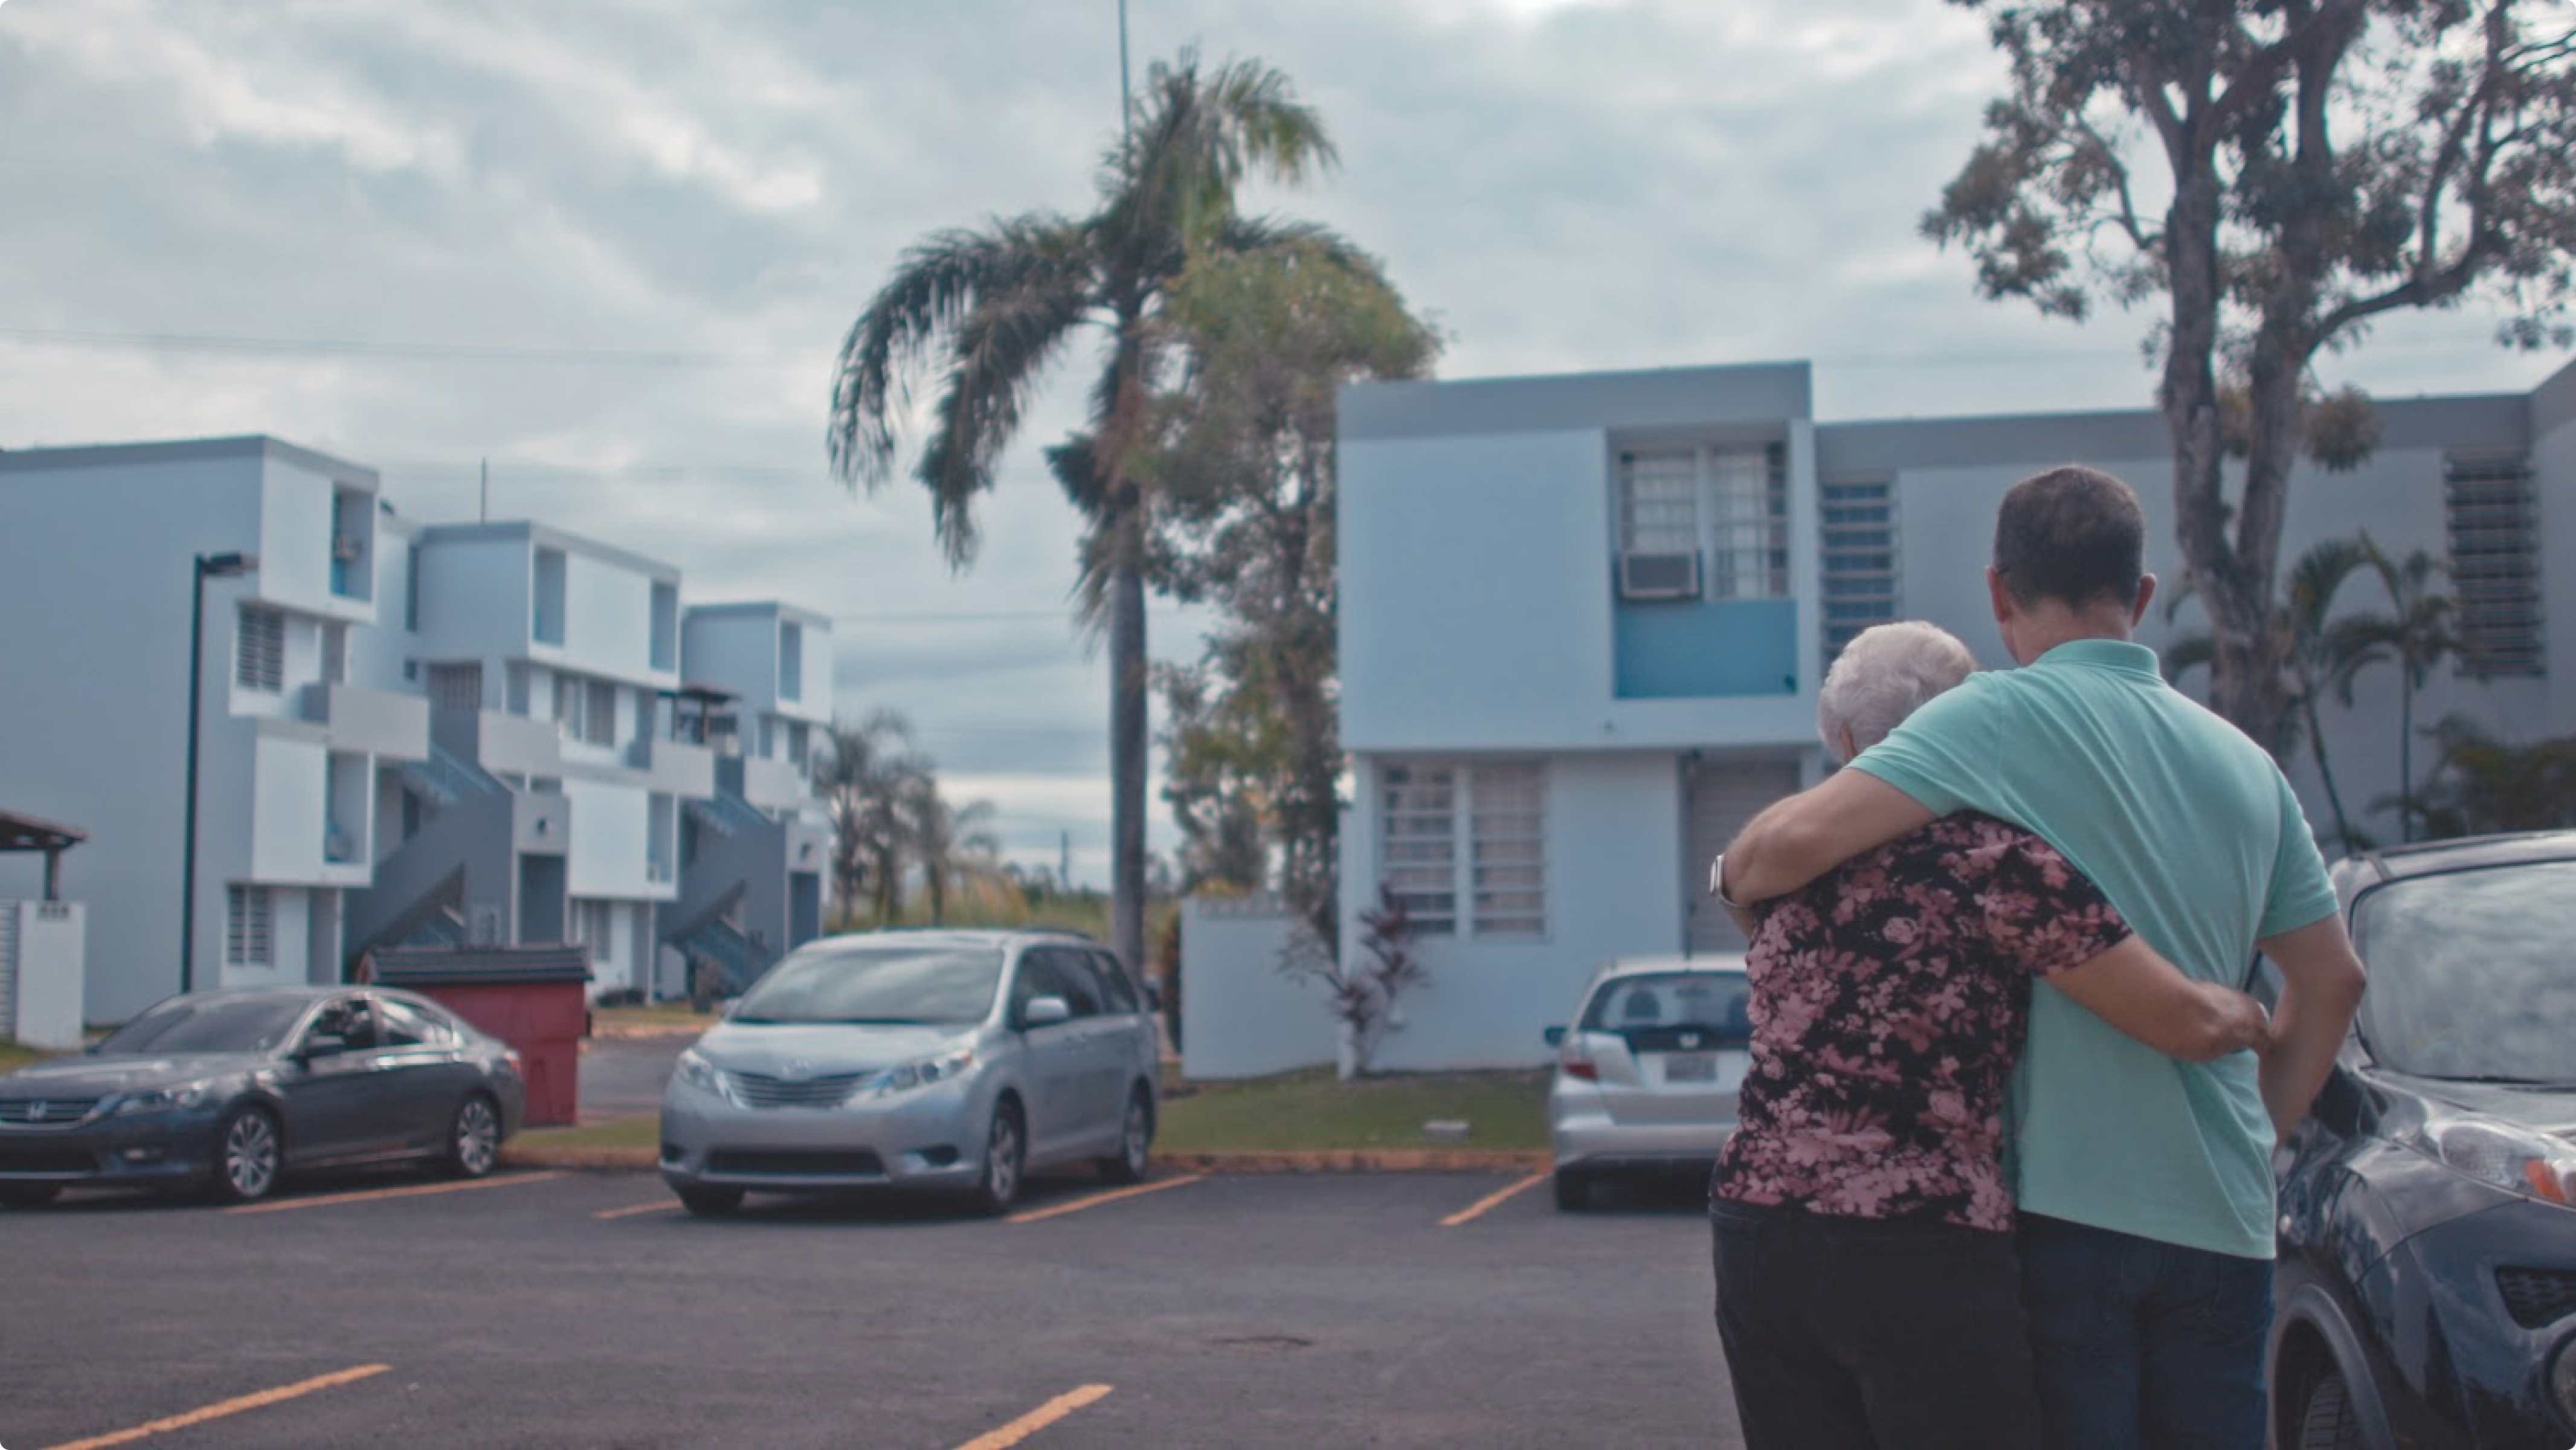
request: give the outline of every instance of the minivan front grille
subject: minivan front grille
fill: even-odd
[[[804,1079],[786,1079],[757,1073],[729,1072],[727,1076],[737,1099],[752,1108],[833,1108],[843,1104],[872,1073],[841,1074]]]

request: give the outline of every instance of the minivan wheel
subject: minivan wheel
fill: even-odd
[[[211,1197],[220,1202],[244,1204],[267,1196],[276,1186],[282,1162],[282,1146],[275,1121],[263,1108],[247,1107],[237,1108],[222,1120],[216,1138],[216,1158],[209,1185]]]
[[[452,1122],[442,1166],[449,1175],[462,1178],[480,1178],[492,1172],[498,1161],[501,1133],[499,1117],[490,1098],[478,1093],[469,1097],[460,1105]]]
[[[1552,1179],[1553,1193],[1556,1207],[1562,1211],[1580,1211],[1588,1207],[1590,1183],[1586,1176],[1575,1170],[1560,1168],[1554,1171]]]
[[[677,1194],[684,1208],[694,1216],[717,1217],[729,1214],[739,1207],[745,1196],[744,1189],[712,1187],[677,1188]]]
[[[1145,1176],[1149,1161],[1153,1126],[1151,1105],[1146,1090],[1140,1085],[1131,1090],[1123,1118],[1119,1152],[1098,1161],[1103,1178],[1116,1183],[1135,1183]]]
[[[971,1195],[972,1207],[981,1214],[996,1215],[1006,1211],[1019,1197],[1026,1158],[1025,1126],[1016,1103],[1007,1100],[997,1105],[989,1129],[982,1173]]]

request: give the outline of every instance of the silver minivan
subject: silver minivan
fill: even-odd
[[[732,1211],[748,1192],[819,1193],[889,1186],[957,1191],[982,1213],[1001,1213],[1017,1199],[1028,1172],[1088,1160],[1115,1182],[1144,1176],[1158,1112],[1158,1039],[1151,1003],[1107,947],[1071,932],[886,930],[824,938],[799,947],[765,974],[680,1059],[665,1094],[661,1117],[660,1172],[690,1211],[708,1216]]]
[[[1624,958],[1608,963],[1589,980],[1573,1025],[1546,1029],[1546,1041],[1559,1052],[1548,1103],[1555,1201],[1562,1210],[1585,1208],[1593,1182],[1619,1174],[1683,1168],[1708,1171],[1737,1124],[1738,1094],[1751,1061],[1750,986],[1741,953],[1719,953],[1689,957]]]

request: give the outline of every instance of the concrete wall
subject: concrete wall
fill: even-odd
[[[1283,975],[1277,968],[1290,938],[1290,919],[1274,901],[1190,897],[1181,904],[1181,1057],[1185,1077],[1208,1080],[1247,1078],[1330,1064],[1336,1059],[1336,1032],[1320,989]]]

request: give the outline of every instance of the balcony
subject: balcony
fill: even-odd
[[[621,762],[626,768],[647,773],[650,790],[679,797],[706,797],[714,794],[716,778],[715,753],[706,747],[669,739],[645,739],[632,742],[622,752]]]
[[[435,712],[430,731],[440,747],[494,775],[514,774],[524,777],[560,776],[563,766],[562,738],[555,722],[488,710],[454,709]]]
[[[303,687],[298,702],[298,718],[324,727],[332,750],[373,755],[383,759],[414,761],[427,759],[430,736],[429,702],[421,698],[338,683],[318,683]]]
[[[752,805],[766,810],[799,808],[810,802],[811,792],[796,766],[788,762],[745,756],[724,760],[723,785]]]

